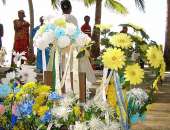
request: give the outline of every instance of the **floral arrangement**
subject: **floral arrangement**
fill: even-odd
[[[86,35],[82,33],[78,27],[72,23],[67,22],[65,19],[65,18],[60,17],[62,18],[54,18],[46,19],[46,23],[42,26],[40,28],[36,34],[35,39],[34,37],[34,42],[36,47],[42,50],[47,47],[50,45],[48,44],[52,44],[57,48],[61,48],[59,49],[65,48],[71,45],[72,45],[76,47],[83,47],[90,42],[90,38]]]
[[[65,95],[61,95],[56,88],[54,89],[50,87],[36,82],[34,73],[24,73],[25,69],[31,72],[31,68],[21,65],[19,61],[24,58],[22,54],[15,54],[19,58],[15,58],[18,68],[7,73],[5,78],[1,78],[0,93],[0,128],[19,130],[44,130],[57,129],[61,130],[65,129],[80,130],[129,130],[131,123],[136,123],[139,119],[144,120],[151,93],[158,90],[157,84],[159,80],[164,77],[165,65],[163,57],[163,53],[160,45],[150,40],[148,36],[143,29],[131,24],[125,24],[121,26],[126,26],[133,29],[134,33],[124,33],[112,32],[110,29],[111,25],[96,25],[100,28],[102,36],[101,43],[105,48],[101,56],[104,67],[103,72],[103,79],[100,87],[97,91],[94,99],[87,101],[87,103],[80,103],[77,97],[72,93],[68,93]],[[50,21],[40,28],[34,40],[35,45],[40,49],[43,50],[52,43],[57,53],[60,53],[57,50],[63,49],[72,46],[78,49],[80,53],[76,56],[79,57],[83,56],[86,50],[86,47],[89,47],[89,40],[85,35],[81,35],[79,30],[75,25],[68,23],[63,19],[55,19]],[[139,87],[146,78],[142,62],[155,74],[155,78],[152,81],[152,86],[145,91]],[[58,87],[62,84],[55,84]]]
[[[157,85],[159,80],[164,78],[165,67],[165,63],[163,57],[163,53],[161,45],[160,45],[153,41],[149,39],[149,37],[145,31],[142,28],[132,24],[122,24],[119,26],[124,26],[130,29],[132,33],[124,33],[114,32],[110,30],[111,25],[97,25],[101,32],[101,43],[104,47],[101,58],[104,66],[104,76],[103,81],[105,85],[101,86],[107,89],[103,89],[104,93],[108,93],[106,101],[107,100],[112,107],[116,108],[118,106],[121,116],[120,120],[122,120],[121,123],[122,129],[128,129],[131,123],[136,123],[139,118],[144,119],[147,110],[147,106],[150,102],[150,97],[152,93],[158,91]],[[142,86],[140,85],[147,79],[144,69],[144,65],[147,65],[149,70],[154,74],[155,74],[155,78],[150,81],[152,81],[152,85],[144,90],[137,88],[133,88]],[[110,86],[108,82],[113,82]],[[108,95],[116,95],[116,97],[110,96]],[[127,91],[126,94],[124,94],[124,91]],[[105,91],[109,89],[109,92]],[[144,91],[147,90],[147,93]],[[129,123],[126,122],[131,122]]]

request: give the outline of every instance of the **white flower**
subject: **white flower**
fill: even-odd
[[[89,122],[89,124],[90,130],[103,130],[105,126],[105,125],[100,119],[93,117]]]
[[[14,71],[13,71],[11,72],[10,72],[6,74],[6,78],[2,78],[1,81],[3,84],[7,84],[10,83],[10,80],[15,79],[16,75]]]
[[[102,130],[120,130],[120,123],[116,122],[111,122],[110,125],[106,125],[104,129]]]
[[[83,123],[77,122],[76,123],[74,127],[74,130],[88,130],[88,128],[86,124],[87,123]]]
[[[22,69],[18,69],[17,72],[18,77],[21,77],[21,81],[25,82],[23,83],[32,82],[36,82],[36,73],[35,73],[33,68],[31,67],[33,66],[24,65],[20,68]]]
[[[72,105],[77,99],[73,94],[69,93],[61,100],[60,99],[60,104],[61,106],[65,106],[66,108]]]
[[[71,23],[67,23],[66,26],[66,34],[70,35],[70,36],[74,34],[76,30],[76,26],[75,25]]]
[[[54,31],[47,31],[49,32],[44,32],[42,36],[42,40],[48,45],[49,44],[55,40],[55,36],[53,32]]]
[[[60,118],[64,118],[62,119],[66,120],[68,119],[68,115],[70,111],[71,113],[71,109],[64,106],[56,106],[56,107],[52,109],[52,113],[55,117]]]
[[[84,47],[84,46],[89,44],[91,40],[88,35],[81,33],[77,39],[76,40],[77,46]]]
[[[133,100],[135,104],[138,104],[136,105],[140,106],[144,105],[145,101],[149,100],[148,99],[148,96],[146,92],[140,88],[135,88],[131,89],[131,90],[127,92],[127,100],[130,101],[128,100]]]
[[[70,45],[71,41],[69,37],[67,36],[61,36],[57,41],[57,46],[60,48],[64,48]]]
[[[13,60],[14,62],[17,66],[18,67],[22,66],[21,65],[21,60],[27,60],[25,56],[25,53],[27,52],[21,52],[21,53],[13,51],[15,52],[13,52],[14,58]]]
[[[37,37],[34,41],[34,46],[40,49],[41,50],[45,50],[45,47],[46,49],[49,45],[51,43],[55,40],[55,36],[53,32],[51,31],[47,32],[45,32],[41,35],[43,36],[37,36]]]

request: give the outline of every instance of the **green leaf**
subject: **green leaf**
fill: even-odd
[[[116,1],[117,0],[106,0],[105,2],[105,6],[110,8],[118,12],[119,13],[123,14],[127,14],[128,12],[126,8],[127,7],[124,7],[121,3]]]
[[[82,58],[85,54],[85,50],[81,51],[80,51],[76,57],[77,58]]]
[[[96,0],[84,0],[84,5],[88,7],[96,2]]]
[[[60,4],[60,0],[51,0],[51,5],[52,5],[54,9],[58,9]]]

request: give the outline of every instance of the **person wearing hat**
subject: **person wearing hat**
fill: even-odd
[[[18,13],[18,18],[20,19],[16,19],[13,21],[14,25],[15,36],[14,37],[14,45],[13,50],[16,52],[22,53],[20,52],[25,52],[26,59],[28,55],[29,43],[29,28],[30,24],[26,21],[24,19],[25,16],[26,18],[25,13],[23,10],[19,10]]]

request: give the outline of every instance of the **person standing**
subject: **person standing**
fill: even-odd
[[[13,50],[16,52],[20,52],[18,53],[25,52],[25,56],[28,60],[28,56],[29,42],[29,28],[30,24],[26,21],[24,20],[25,14],[26,13],[22,10],[19,10],[18,13],[18,17],[20,18],[13,21],[14,25],[15,36],[14,37],[14,45]]]
[[[4,33],[3,26],[4,25],[0,24],[0,49],[2,48],[2,39],[1,38],[2,38]]]
[[[86,53],[85,56],[78,59],[78,69],[79,81],[82,80],[82,82],[79,82],[79,86],[83,85],[80,83],[85,83],[83,84],[84,86],[86,82],[86,78],[87,76],[87,80],[92,83],[95,83],[96,79],[95,74],[93,70],[87,55]],[[67,22],[74,24],[78,29],[78,22],[75,16],[73,15],[71,15],[72,10],[72,6],[70,1],[68,0],[62,0],[61,3],[61,8],[64,16],[66,20],[66,22]],[[71,73],[69,74],[71,75],[71,79],[73,79],[73,61],[71,61],[70,66]],[[85,94],[86,92],[86,90],[82,91],[79,93]],[[81,48],[77,48],[78,50]],[[72,88],[73,90],[73,86],[72,84]],[[84,87],[82,90],[85,89]],[[73,60],[72,58],[71,60]],[[70,80],[72,81],[74,80]]]
[[[89,36],[91,39],[91,26],[89,24],[90,20],[90,16],[85,16],[84,19],[85,23],[82,25],[81,30],[83,32]]]
[[[43,72],[43,68],[42,57],[42,50],[41,50],[37,48],[37,52],[36,67],[38,73],[39,73]],[[42,15],[39,20],[40,24],[41,25],[36,26],[32,31],[32,34],[31,35],[33,39],[36,33],[44,23],[44,20]],[[50,48],[49,47],[45,49],[46,61],[48,65],[49,58]]]

